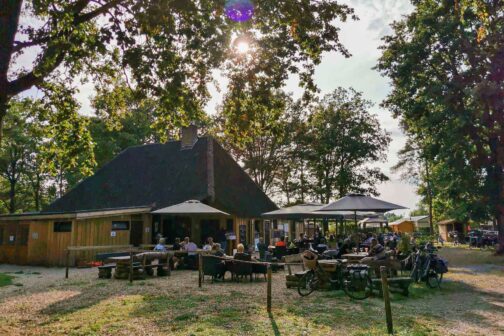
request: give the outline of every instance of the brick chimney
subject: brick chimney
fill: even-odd
[[[181,150],[190,149],[195,145],[198,140],[198,128],[196,125],[192,124],[188,126],[183,126],[181,129],[180,140],[181,138]]]

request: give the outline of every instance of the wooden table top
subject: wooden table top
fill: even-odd
[[[318,260],[318,263],[321,264],[336,264],[341,263],[341,260],[335,259],[326,259],[322,260]]]
[[[342,255],[342,258],[347,259],[360,259],[364,258],[368,256],[368,253],[364,252],[359,252],[355,253],[351,253]]]

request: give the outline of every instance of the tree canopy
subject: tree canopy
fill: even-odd
[[[384,103],[400,120],[403,127],[412,140],[420,143],[429,161],[433,163],[433,176],[437,203],[453,209],[451,213],[462,219],[483,219],[492,217],[498,220],[501,245],[504,249],[504,37],[504,23],[502,19],[504,5],[503,1],[443,0],[414,0],[415,10],[402,20],[393,24],[394,34],[384,38],[383,53],[377,68],[392,79],[393,90]]]
[[[336,51],[348,56],[348,52],[340,42],[336,22],[342,22],[353,16],[353,9],[334,1],[315,2],[311,1],[287,2],[272,0],[255,0],[253,14],[248,21],[236,22],[226,14],[226,0],[113,0],[109,1],[73,0],[0,0],[0,93],[0,123],[7,112],[10,99],[34,86],[47,87],[56,80],[64,78],[68,86],[78,77],[92,81],[101,92],[113,91],[119,76],[141,95],[155,100],[160,112],[159,118],[169,124],[179,125],[200,118],[202,107],[208,97],[207,84],[213,77],[213,72],[234,54],[232,41],[243,37],[258,51],[256,72],[261,73],[279,85],[290,72],[300,74],[302,86],[314,90],[312,78],[315,64],[320,63],[322,52]],[[37,52],[31,68],[21,68],[15,65],[20,55]],[[119,112],[110,108],[109,113]]]

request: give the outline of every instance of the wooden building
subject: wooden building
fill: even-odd
[[[128,148],[99,170],[41,212],[0,216],[0,263],[5,263],[58,266],[64,264],[64,254],[67,246],[104,246],[153,244],[157,235],[165,236],[169,244],[177,237],[188,236],[199,245],[209,236],[219,239],[226,232],[235,234],[238,242],[252,244],[257,235],[264,234],[265,228],[260,216],[265,212],[277,209],[275,205],[220,145],[216,140],[209,136],[198,137],[195,125],[182,129],[182,140],[160,144],[152,144]],[[229,214],[229,216],[168,216],[153,214],[155,210],[184,202],[189,200],[197,200]],[[92,259],[91,251],[77,257]]]
[[[444,220],[437,223],[438,225],[439,235],[446,241],[453,241],[452,237],[448,236],[450,232],[455,231],[461,236],[465,236],[463,235],[467,234],[467,229],[465,224],[463,223],[454,219],[446,219],[448,220]]]

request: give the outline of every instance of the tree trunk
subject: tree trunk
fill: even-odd
[[[0,145],[2,141],[2,128],[3,120],[7,112],[8,103],[10,98],[9,91],[9,81],[7,76],[9,69],[12,56],[14,40],[18,27],[19,19],[23,0],[0,0]]]
[[[16,194],[16,180],[10,180],[9,201],[9,213],[15,213],[16,209],[16,202],[15,198]]]
[[[492,152],[492,156],[494,161],[494,170],[493,168],[494,181],[497,188],[494,192],[495,196],[495,216],[497,221],[498,235],[498,239],[499,245],[497,249],[496,253],[501,255],[504,254],[504,150],[503,146],[498,138],[491,138],[490,141],[490,148]]]
[[[426,175],[427,191],[427,197],[429,217],[429,221],[430,235],[434,235],[433,218],[433,197],[431,184],[430,177],[430,170],[429,165],[427,160],[425,158],[425,171]]]

